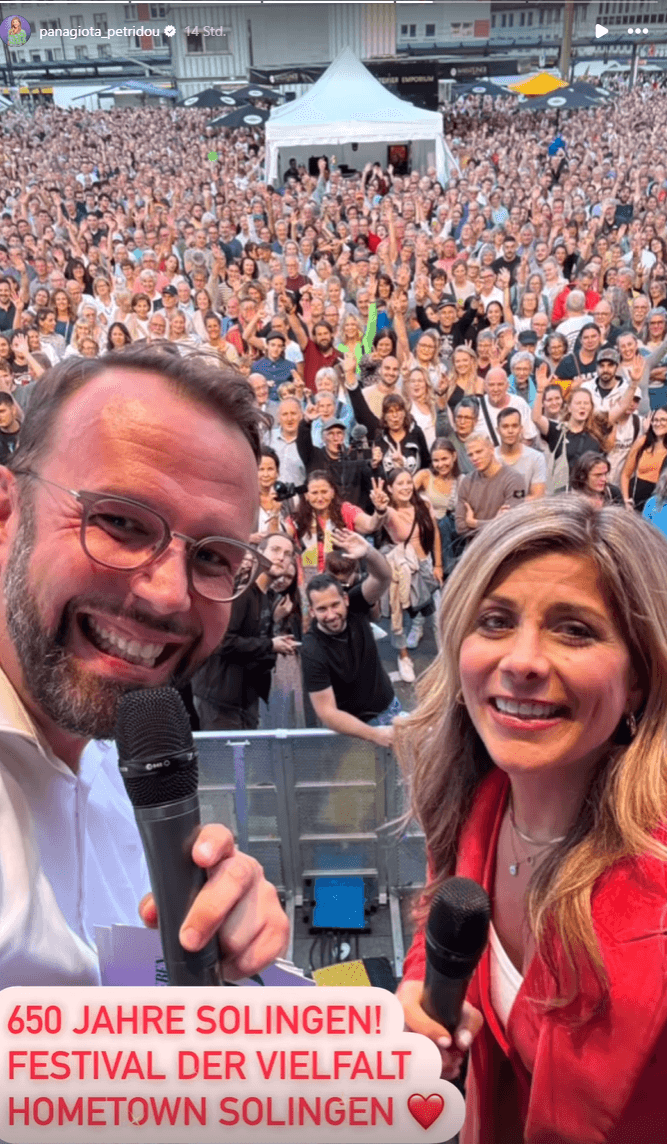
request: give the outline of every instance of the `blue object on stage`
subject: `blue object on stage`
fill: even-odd
[[[313,916],[313,925],[318,928],[347,930],[364,929],[366,925],[365,912],[365,891],[363,878],[356,876],[335,877],[325,876],[314,879],[314,895],[315,906]]]

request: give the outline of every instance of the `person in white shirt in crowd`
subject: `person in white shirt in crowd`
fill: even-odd
[[[306,471],[298,451],[297,442],[298,427],[303,415],[301,403],[296,397],[289,397],[280,401],[278,410],[277,421],[269,433],[267,442],[279,457],[281,480],[287,484],[293,484],[298,487],[305,483]]]
[[[585,294],[579,290],[572,290],[568,296],[565,305],[567,316],[557,327],[557,331],[567,337],[569,350],[572,351],[582,327],[592,320],[585,310]]]
[[[501,367],[494,367],[487,373],[484,384],[484,394],[479,395],[480,410],[474,432],[490,439],[495,449],[500,443],[497,428],[498,416],[501,410],[510,406],[520,413],[522,424],[522,440],[531,446],[539,434],[531,418],[531,408],[523,398],[509,392],[509,381],[507,373]]]

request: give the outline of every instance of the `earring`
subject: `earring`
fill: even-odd
[[[634,712],[631,712],[626,715],[626,721],[628,729],[629,734],[631,739],[635,737],[637,730],[637,721]]]
[[[465,706],[465,702],[461,688],[460,687],[455,697],[455,703],[458,705]]]

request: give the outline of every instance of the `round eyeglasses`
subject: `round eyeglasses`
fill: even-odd
[[[76,491],[43,478],[30,469],[15,469],[14,474],[27,476],[69,494],[77,500],[82,510],[80,541],[85,554],[97,564],[116,571],[133,572],[149,566],[167,550],[175,537],[184,542],[188,559],[189,584],[202,597],[219,603],[232,602],[253,584],[260,573],[271,568],[271,562],[253,547],[241,541],[215,536],[206,537],[198,541],[171,530],[168,523],[159,513],[140,502],[111,494]]]

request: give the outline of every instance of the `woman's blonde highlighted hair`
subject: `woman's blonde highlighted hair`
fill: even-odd
[[[417,905],[416,916],[422,921],[441,883],[454,872],[460,835],[480,781],[495,766],[460,701],[459,653],[464,639],[473,631],[482,599],[512,571],[531,559],[554,553],[590,559],[598,569],[600,588],[627,648],[642,700],[635,714],[639,729],[633,739],[623,718],[592,780],[578,819],[563,842],[553,849],[532,876],[527,895],[528,921],[539,951],[556,984],[555,998],[547,1007],[564,1007],[572,1002],[581,985],[582,952],[596,980],[587,1019],[605,1003],[607,977],[592,921],[591,896],[595,881],[620,859],[645,855],[667,862],[667,848],[651,836],[667,811],[667,705],[664,694],[667,677],[667,542],[658,530],[633,513],[612,506],[597,510],[586,498],[559,496],[527,503],[485,526],[466,552],[447,582],[439,611],[441,653],[417,683],[418,706],[410,716],[395,723],[395,749],[410,783],[411,809],[425,831],[430,863],[436,874]],[[547,936],[548,923],[562,941],[566,964],[557,968]]]

